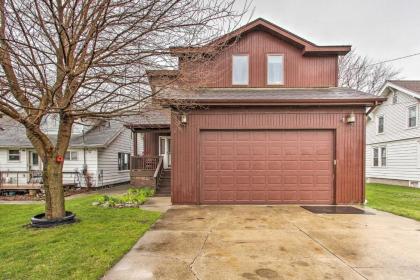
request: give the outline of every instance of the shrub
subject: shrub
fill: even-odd
[[[148,199],[150,197],[154,195],[154,189],[148,188],[144,188],[138,189],[130,188],[127,193],[119,197],[113,196],[103,195],[97,198],[93,205],[95,205],[107,208],[110,207],[122,208],[123,207],[137,207],[145,203]]]

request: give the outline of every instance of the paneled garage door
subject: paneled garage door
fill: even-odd
[[[204,204],[215,204],[220,203],[235,204],[248,203],[263,204],[288,203],[311,204],[333,204],[333,132],[326,130],[278,130],[272,131],[258,130],[244,131],[201,131],[200,147],[200,202]]]

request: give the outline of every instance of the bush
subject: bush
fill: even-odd
[[[127,193],[119,197],[113,196],[103,195],[97,198],[93,205],[95,205],[107,208],[111,207],[115,208],[130,207],[137,207],[145,203],[148,199],[150,197],[154,195],[154,189],[149,188],[145,188],[137,189],[130,188]]]

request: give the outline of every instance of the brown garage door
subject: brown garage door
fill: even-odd
[[[282,203],[317,204],[333,204],[333,132],[325,130],[291,130],[273,131],[253,130],[251,131],[202,131],[200,146],[200,202],[205,204],[220,203],[254,203],[259,204]]]

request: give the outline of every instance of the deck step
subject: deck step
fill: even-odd
[[[171,196],[171,170],[169,169],[167,169],[162,171],[160,179],[158,183],[157,190],[155,195],[158,196]]]

